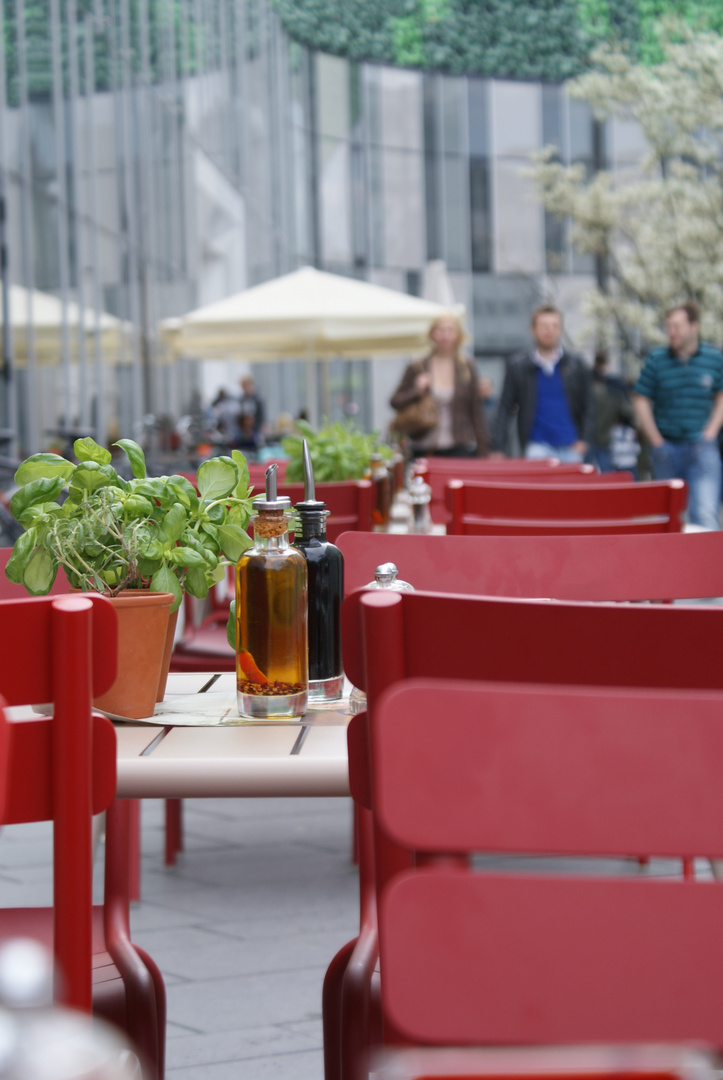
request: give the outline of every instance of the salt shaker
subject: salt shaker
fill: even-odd
[[[398,578],[398,569],[394,563],[389,562],[376,567],[374,580],[363,587],[367,589],[386,589],[392,591],[414,591],[414,587],[409,583]],[[354,715],[366,710],[366,693],[353,686],[350,696],[350,712]]]

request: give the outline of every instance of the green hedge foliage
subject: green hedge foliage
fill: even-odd
[[[723,33],[723,0],[271,0],[294,41],[351,59],[376,61],[454,73],[559,81],[584,71],[591,49],[601,40],[625,42],[635,57],[652,64],[662,58],[658,37],[662,17],[675,15],[697,29]],[[216,67],[222,62],[221,23],[217,13],[219,0],[200,6],[187,0],[146,0],[151,80],[155,81]],[[104,90],[122,83],[120,52],[121,30],[118,5],[110,0],[77,0],[76,42],[80,59],[79,86],[84,91],[84,16],[92,12],[103,17],[94,24],[94,88]],[[30,100],[47,100],[52,92],[50,0],[24,0],[27,88]],[[17,32],[17,0],[0,0],[4,29],[8,103],[15,105],[19,102]],[[141,64],[140,0],[128,0],[131,74],[138,76]],[[245,48],[253,53],[257,39],[258,0],[245,0]],[[69,86],[69,34],[66,3],[60,2],[65,92]],[[239,37],[229,26],[225,42],[231,54]],[[175,72],[169,71],[169,41],[175,42]],[[183,72],[181,41],[186,34],[186,68]],[[227,15],[233,22],[239,9],[229,4]]]
[[[624,43],[637,58],[652,64],[662,57],[658,41],[661,17],[678,16],[697,29],[723,32],[723,0],[273,0],[286,29],[294,39],[313,48],[359,60],[369,60],[450,72],[558,81],[582,72],[592,48],[602,40]]]

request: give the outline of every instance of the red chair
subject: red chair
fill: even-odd
[[[668,856],[718,855],[723,849],[723,796],[719,780],[723,763],[722,693],[622,691],[418,679],[397,683],[379,698],[370,723],[373,800],[378,830],[397,846],[415,853],[416,866],[378,879],[383,1042],[388,1046],[479,1047],[474,1057],[479,1076],[499,1075],[499,1056],[481,1048],[653,1044],[723,1048],[721,997],[723,884],[694,884],[657,877],[581,876],[569,863],[564,873],[519,871],[491,860],[472,874],[465,856],[474,854],[617,857],[622,852]],[[546,1057],[509,1051],[505,1075],[527,1077],[551,1071]],[[589,1050],[573,1049],[557,1076],[583,1071]],[[609,1074],[621,1074],[611,1054]],[[433,1071],[418,1074],[440,1076],[438,1057]]]
[[[462,594],[588,601],[644,601],[723,597],[723,532],[702,532],[584,536],[444,536],[344,533],[337,541],[345,560],[345,587],[347,595],[370,582],[376,566],[391,560],[397,565],[400,577],[419,589]]]
[[[556,459],[529,461],[525,459],[495,459],[431,457],[417,462],[417,470],[432,489],[430,511],[434,523],[447,525],[452,518],[445,504],[445,486],[451,479],[535,483],[559,483],[587,481],[609,483],[613,480],[633,481],[632,473],[616,474],[599,474],[594,466],[586,464],[562,464]]]
[[[452,518],[447,531],[455,535],[511,535],[542,534],[546,535],[607,534],[626,532],[679,532],[682,528],[682,514],[687,505],[687,487],[683,481],[675,480],[644,483],[625,483],[565,485],[479,482],[451,480],[446,487],[446,504]]]
[[[684,607],[608,604],[578,604],[419,593],[359,592],[347,597],[342,614],[345,671],[353,684],[366,691],[370,716],[382,691],[399,679],[423,676],[605,686],[723,689],[723,672],[717,659],[723,644],[723,611],[714,606]],[[360,864],[360,935],[337,953],[326,975],[323,998],[326,1077],[353,1077],[378,1022],[373,989],[377,955],[377,928],[372,854],[383,875],[409,863],[409,855],[374,833],[368,768],[369,754],[366,715],[353,717],[348,730],[350,782],[358,813]]]
[[[111,722],[92,712],[92,698],[108,689],[115,679],[117,651],[115,614],[110,603],[98,595],[0,600],[0,624],[4,629],[0,668],[0,689],[3,705],[53,704],[53,716],[11,722],[0,708],[0,805],[3,824],[52,819],[54,859],[53,908],[0,909],[0,939],[29,934],[55,949],[58,999],[68,1006],[97,1013],[126,1031],[153,1080],[162,1080],[164,1069],[165,1024],[165,988],[154,961],[130,942],[128,912],[129,867],[128,802],[114,802],[116,775],[115,735]],[[92,814],[107,810],[104,904],[92,907]]]

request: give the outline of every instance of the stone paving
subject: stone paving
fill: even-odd
[[[163,802],[149,799],[142,804],[143,839],[142,900],[131,911],[132,938],[149,952],[163,972],[168,995],[167,1080],[322,1080],[321,987],[326,966],[338,948],[353,936],[358,923],[357,874],[351,863],[351,807],[349,799],[323,799],[185,800],[185,849],[174,869],[163,866]],[[0,901],[4,906],[50,902],[50,828],[44,824],[6,827],[0,837]]]

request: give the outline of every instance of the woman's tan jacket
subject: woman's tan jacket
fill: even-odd
[[[476,447],[478,456],[487,456],[491,444],[482,401],[479,394],[477,369],[472,361],[465,359],[455,362],[455,383],[452,404],[452,424],[454,444],[461,447]],[[398,411],[422,396],[415,386],[417,375],[430,372],[431,356],[408,365],[398,387],[390,401],[391,407]],[[430,442],[429,437],[425,437],[424,443],[427,447]]]

